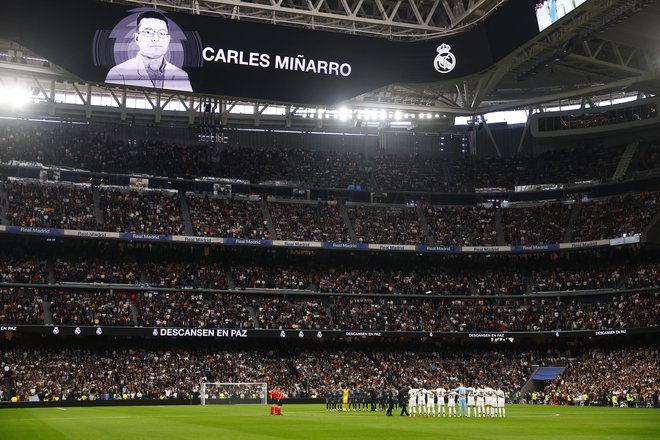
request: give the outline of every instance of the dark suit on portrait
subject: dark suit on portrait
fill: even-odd
[[[162,73],[162,86],[157,85],[150,77],[141,55],[137,56],[113,67],[108,73],[105,82],[108,83],[124,85],[184,91],[193,92],[187,73],[178,67],[164,60],[160,70]]]

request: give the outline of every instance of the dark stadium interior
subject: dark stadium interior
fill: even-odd
[[[337,87],[347,98],[337,105],[326,105],[326,89],[310,90],[283,75],[280,90],[253,73],[231,79],[242,84],[232,96],[223,88],[185,93],[110,85],[66,69],[0,31],[0,408],[34,404],[94,405],[104,401],[120,404],[199,404],[203,382],[262,382],[282,388],[290,402],[329,402],[337,389],[370,390],[471,386],[504,389],[507,404],[609,405],[625,394],[627,406],[660,408],[660,120],[657,116],[659,73],[658,0],[588,2],[540,33],[500,36],[505,47],[483,49],[491,64],[473,74],[433,81],[379,78],[369,90]],[[257,29],[267,19],[297,35],[342,35],[343,41],[430,46],[465,29],[492,36],[494,21],[523,2],[449,0],[444,2],[372,2],[351,19],[341,7],[326,1],[324,12],[297,14],[305,2],[267,6],[255,0],[232,16],[230,1],[166,1],[160,6],[189,23],[238,18]],[[27,106],[13,108],[6,92],[13,83],[31,84]],[[526,112],[523,123],[488,122],[486,116],[501,111]],[[99,11],[152,3],[97,0]],[[562,370],[548,380],[534,379],[541,366]],[[212,390],[208,398],[216,402],[237,392]],[[393,15],[383,18],[375,4],[384,4]],[[308,20],[315,13],[319,21],[313,31]]]

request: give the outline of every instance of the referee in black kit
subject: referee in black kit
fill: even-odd
[[[396,401],[397,396],[397,392],[395,388],[392,388],[387,391],[387,411],[386,415],[389,416],[393,416],[392,412],[394,408]]]
[[[404,416],[404,414],[409,417],[409,413],[407,408],[408,398],[408,389],[406,388],[402,388],[404,389],[399,390],[397,398],[399,406],[401,410],[400,416]]]

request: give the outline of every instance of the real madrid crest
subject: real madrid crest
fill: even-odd
[[[444,43],[437,47],[438,54],[434,60],[434,66],[437,72],[445,74],[451,72],[454,68],[456,64],[456,59],[454,55],[450,52],[451,46],[445,43]]]

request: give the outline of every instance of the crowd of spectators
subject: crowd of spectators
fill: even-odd
[[[0,323],[9,324],[32,324],[39,325],[44,323],[44,314],[42,297],[42,293],[34,289],[12,288],[0,288]]]
[[[550,331],[558,329],[561,309],[560,302],[554,299],[539,298],[541,299],[527,299],[523,301],[507,300],[486,301],[482,300],[454,300],[447,302],[446,308],[453,331]]]
[[[643,327],[655,327],[660,326],[660,296],[658,291],[643,292],[621,295],[616,295],[610,298],[594,300],[587,299],[568,301],[561,316],[560,328],[568,330],[603,329],[613,329]]]
[[[382,190],[435,192],[448,190],[447,176],[443,174],[440,159],[436,157],[426,155],[412,155],[406,156],[399,154],[388,154],[380,153],[374,159],[374,178]]]
[[[528,293],[530,288],[529,286],[530,276],[524,269],[512,270],[508,267],[502,267],[497,270],[485,269],[482,271],[471,272],[469,278],[474,288],[474,294],[482,296],[499,295],[522,295]]]
[[[200,382],[264,382],[280,386],[289,397],[316,395],[322,397],[325,390],[333,389],[345,384],[366,389],[376,387],[425,385],[455,387],[460,383],[473,384],[495,384],[510,391],[519,388],[529,375],[529,352],[521,352],[514,355],[492,351],[445,352],[426,350],[395,350],[387,349],[375,351],[369,348],[344,347],[273,351],[268,348],[228,348],[210,350],[189,348],[150,349],[142,348],[46,348],[33,349],[10,348],[3,350],[2,366],[8,366],[7,372],[1,374],[9,376],[6,398],[17,396],[17,400],[28,400],[29,395],[38,395],[41,400],[56,400],[168,399],[172,398],[191,399],[199,396]]]
[[[653,170],[654,169],[660,168],[660,143],[649,143],[651,144],[643,143],[639,145],[634,160],[636,167],[639,171]]]
[[[328,188],[345,188],[358,186],[362,189],[369,189],[369,167],[365,166],[365,159],[364,155],[356,152],[346,151],[298,150],[296,154],[297,158],[297,171],[301,180],[313,187]]]
[[[199,396],[201,382],[264,382],[280,386],[289,397],[324,396],[325,391],[347,386],[363,389],[422,386],[453,388],[461,384],[472,386],[491,384],[514,395],[532,374],[532,364],[538,364],[543,355],[535,351],[487,350],[460,350],[411,347],[364,347],[340,345],[335,347],[273,350],[269,348],[252,347],[213,349],[171,347],[166,349],[137,347],[110,348],[8,347],[3,350],[0,371],[3,400],[27,400],[31,396],[38,396],[40,400],[83,400],[191,399]],[[613,350],[589,349],[576,355],[566,351],[554,356],[570,360],[564,373],[545,388],[545,394],[568,393],[574,396],[586,394],[591,401],[607,395],[632,393],[644,397],[658,393],[659,353],[654,347],[640,346]]]
[[[38,396],[40,400],[84,400],[191,399],[199,396],[201,382],[262,382],[278,384],[289,397],[323,396],[325,391],[349,384],[353,388],[371,389],[375,388],[423,386],[453,388],[459,385],[490,385],[515,394],[532,374],[532,366],[544,355],[534,351],[423,349],[416,348],[360,347],[342,345],[335,347],[275,350],[265,348],[229,347],[218,350],[173,347],[165,349],[137,347],[111,348],[8,347],[3,351],[0,387],[4,386],[3,399],[27,400],[31,396]],[[567,352],[557,356],[561,359],[570,359],[564,373],[545,388],[545,394],[566,393],[594,400],[606,396],[631,393],[645,397],[658,393],[659,355],[655,348],[642,346],[619,349],[589,349],[577,355]]]
[[[571,204],[551,203],[532,207],[500,209],[502,232],[498,237],[497,208],[480,206],[425,206],[421,213],[414,205],[352,205],[347,207],[348,219],[359,243],[400,244],[415,245],[433,243],[443,246],[495,246],[499,244],[524,245],[560,243],[567,237],[573,242],[615,238],[643,233],[658,213],[660,192],[647,193],[643,192]],[[9,187],[7,220],[10,225],[177,235],[185,235],[181,200],[171,191],[122,189],[100,186],[99,216],[103,216],[103,224],[98,224],[92,188],[83,185],[30,183],[15,181]],[[308,241],[352,242],[347,225],[338,203],[321,201],[300,203],[277,201],[268,204],[276,237],[272,237],[260,201],[188,193],[186,202],[192,225],[192,232],[195,236]],[[574,222],[570,224],[572,210],[578,212]]]
[[[63,289],[48,293],[36,293],[32,291],[3,289],[4,318],[20,320],[0,322],[7,324],[43,323],[50,321],[42,308],[42,302],[48,302],[46,312],[51,314],[54,324],[86,325],[133,326],[137,318],[140,325],[155,326],[224,326],[232,328],[258,327],[262,328],[406,331],[543,331],[566,330],[597,330],[660,326],[660,311],[657,291],[580,297],[542,298],[525,297],[501,299],[489,298],[440,299],[397,296],[378,297],[362,296],[315,296],[311,294],[302,296],[266,297],[251,294],[148,291],[127,294],[119,291],[78,291]],[[132,312],[131,304],[139,305],[139,311]]]
[[[530,287],[532,292],[608,289],[617,288],[624,277],[624,272],[625,268],[621,265],[615,264],[609,264],[601,262],[576,266],[570,264],[570,260],[560,261],[554,266],[531,270]]]
[[[172,235],[184,235],[184,230],[182,222],[180,204],[177,195],[169,192],[145,190],[118,191],[114,190],[103,190],[101,194],[101,208],[104,214],[104,230],[116,232],[125,232]]]
[[[54,325],[114,326],[133,326],[134,322],[131,312],[131,306],[133,299],[131,294],[109,291],[98,291],[80,292],[59,290],[49,294],[47,299],[50,303],[50,309]]]
[[[270,234],[259,202],[224,198],[214,198],[207,195],[203,197],[188,194],[187,199],[193,229],[196,236],[204,236],[253,239],[271,239]]]
[[[302,298],[300,299],[292,297],[283,298],[273,297],[261,297],[252,300],[259,324],[259,328],[266,329],[328,329],[331,325],[332,319],[322,301],[312,298]]]
[[[348,214],[358,242],[363,243],[380,243],[407,244],[411,245],[428,243],[426,232],[422,228],[418,215],[414,207],[347,207]]]
[[[518,245],[545,244],[559,243],[563,241],[565,232],[569,225],[569,221],[571,205],[553,203],[533,207],[502,209],[502,222],[504,230],[504,239],[507,244]]]
[[[319,272],[315,275],[315,281],[320,292],[325,293],[378,293],[382,294],[395,292],[395,287],[397,283],[398,273],[386,271],[382,269],[348,268],[328,268],[327,271]]]
[[[58,282],[96,283],[119,284],[136,284],[140,282],[140,270],[136,261],[113,261],[98,259],[92,261],[80,260],[66,260],[62,258],[58,258],[56,262],[56,278]]]
[[[273,149],[253,147],[243,147],[239,148],[229,148],[221,150],[216,156],[219,155],[218,161],[219,167],[218,172],[205,175],[233,179],[246,180],[252,183],[260,183],[272,181],[297,181],[295,170],[291,167],[289,162],[291,154],[291,150],[274,148]]]
[[[648,400],[660,391],[658,381],[660,374],[660,353],[656,347],[632,347],[613,350],[592,349],[573,359],[569,362],[566,369],[559,377],[548,384],[544,389],[545,393],[578,396],[586,395],[588,400],[594,400],[598,399],[605,403],[611,404],[613,395],[620,395],[619,400],[624,402],[627,394],[634,394],[638,400]]]
[[[179,142],[157,139],[159,133],[154,133],[149,140],[129,139],[125,133],[107,126],[89,130],[79,126],[31,124],[3,124],[0,128],[0,161],[7,162],[12,160],[68,167],[98,172],[129,174],[146,174],[156,176],[191,178],[207,176],[246,180],[256,183],[272,180],[292,180],[294,174],[288,165],[288,150],[243,147],[229,148],[205,144],[191,145]]]
[[[0,255],[0,283],[20,283],[43,284],[48,283],[48,270],[46,261],[40,260],[33,257],[20,257],[9,255]]]
[[[277,238],[281,240],[311,241],[324,242],[347,243],[351,241],[347,227],[340,214],[339,207],[336,203],[319,202],[312,204],[276,203],[268,203]]]
[[[656,263],[650,263],[648,264],[641,264],[633,267],[626,278],[626,287],[630,288],[660,287],[660,266]]]
[[[581,203],[579,207],[579,214],[572,231],[572,242],[605,239],[641,234],[658,212],[660,204],[659,193],[638,193],[612,197],[607,199]]]
[[[469,272],[459,269],[454,270],[444,269],[427,269],[417,268],[417,270],[406,271],[398,275],[395,279],[395,288],[398,293],[406,294],[429,295],[470,295],[472,292],[470,287],[471,279],[468,274]]]
[[[60,124],[43,124],[25,123],[17,124],[4,122],[0,127],[0,161],[7,162],[14,160],[29,162],[36,162],[47,165],[57,165],[95,171],[120,172],[137,171],[124,165],[133,159],[124,142],[117,139],[112,139],[112,135],[103,131],[88,130],[79,126]],[[156,161],[148,160],[135,163],[143,165]]]
[[[68,184],[47,184],[32,182],[22,182],[14,181],[8,188],[8,202],[7,217],[10,224],[16,226],[87,230],[97,230],[97,221],[94,206],[92,189],[88,186]]]
[[[291,289],[310,290],[311,286],[311,274],[305,272],[303,269],[292,266],[271,266],[251,265],[251,266],[236,264],[231,267],[231,274],[236,288],[241,289],[251,288],[260,289]]]
[[[334,328],[345,330],[400,331],[447,331],[448,329],[442,306],[429,300],[416,300],[396,298],[340,297],[333,297],[331,307]]]
[[[370,173],[383,190],[442,191],[472,191],[476,188],[503,188],[511,190],[518,185],[541,184],[558,184],[611,178],[626,145],[607,146],[599,145],[553,149],[537,156],[445,158],[438,153],[412,154],[408,151],[398,154],[377,150],[368,155],[350,151],[328,151],[317,149],[273,148],[250,146],[203,144],[170,140],[156,128],[140,136],[134,136],[125,126],[19,123],[4,121],[0,127],[0,161],[7,162],[14,160],[103,172],[188,178],[211,177],[245,180],[254,183],[277,181],[301,182],[316,187],[341,188],[357,185],[364,189],[370,188]],[[635,164],[642,170],[652,168],[657,156],[657,146],[643,146]]]
[[[432,206],[425,209],[430,232],[438,245],[449,246],[497,246],[497,234],[495,226],[495,210],[480,206],[468,207],[446,207]]]
[[[211,294],[180,292],[153,292],[138,293],[135,300],[138,310],[138,322],[139,326],[211,328],[254,328],[254,322],[250,315],[248,301],[244,296],[228,294]]]
[[[381,268],[367,268],[340,266],[316,269],[314,281],[321,293],[359,293],[437,295],[445,294],[462,295],[467,295],[471,294],[468,276],[464,272],[453,273],[420,269],[416,270],[388,270]]]
[[[229,288],[226,280],[225,269],[220,265],[216,263],[203,264],[185,263],[171,263],[167,264],[149,263],[144,264],[145,276],[145,283],[151,287],[202,289],[212,289],[225,290]]]
[[[605,145],[581,146],[576,148],[551,150],[540,155],[537,159],[537,173],[536,182],[553,184],[560,183],[572,183],[591,180],[604,180],[611,179],[626,147],[625,145],[603,146]]]
[[[511,158],[501,157],[474,158],[470,157],[449,162],[449,169],[450,175],[449,179],[450,185],[449,190],[460,192],[473,191],[479,188],[500,188],[511,190],[516,186],[535,182],[536,169],[535,162],[532,158],[524,157]]]
[[[127,255],[123,258],[111,257],[56,257],[52,283],[138,284],[158,288],[207,289],[221,290],[234,289],[292,289],[326,293],[359,294],[495,296],[528,295],[547,292],[651,288],[660,285],[657,263],[648,263],[650,257],[634,258],[623,249],[622,253],[586,254],[565,254],[562,259],[555,255],[534,257],[528,255],[506,258],[448,258],[437,264],[432,258],[416,260],[405,259],[397,263],[384,259],[370,263],[355,256],[347,261],[317,260],[294,256],[287,263],[271,258],[250,262],[238,259],[229,254],[195,261],[177,258],[147,259],[134,255]],[[48,261],[42,257],[0,255],[0,283],[46,284],[50,282]]]

